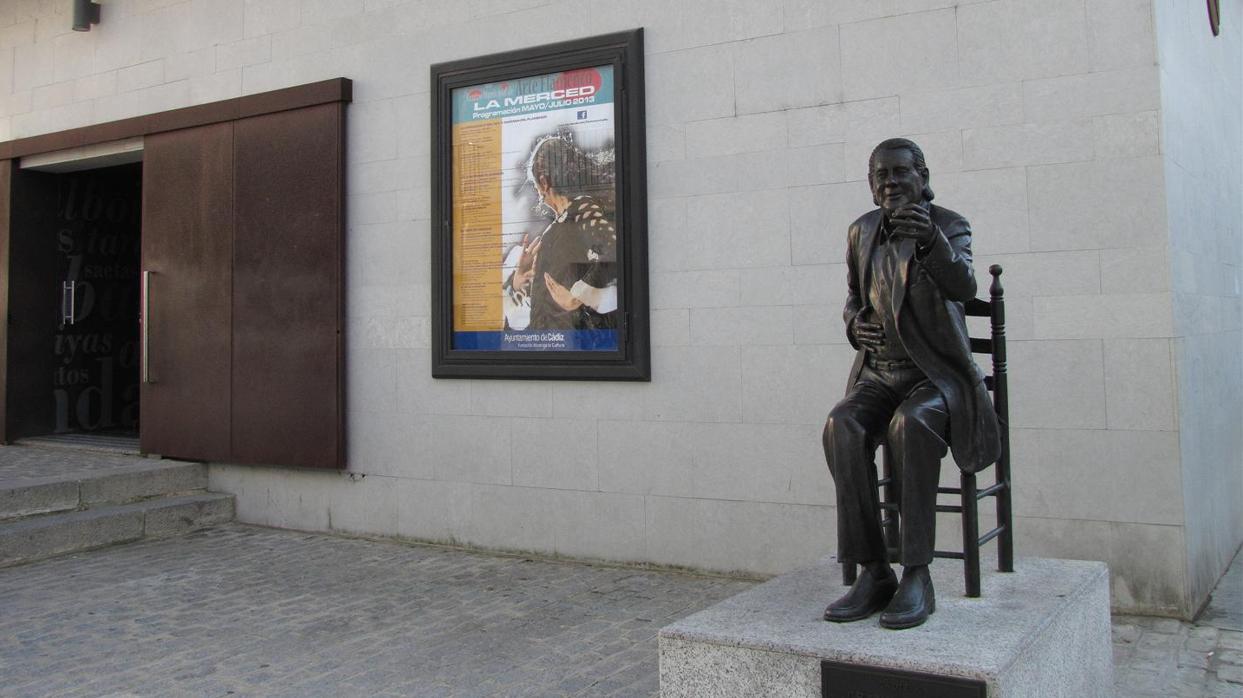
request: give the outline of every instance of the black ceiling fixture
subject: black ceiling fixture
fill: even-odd
[[[96,24],[100,22],[100,4],[89,0],[74,0],[73,25],[73,30],[83,32],[90,31],[91,24]]]

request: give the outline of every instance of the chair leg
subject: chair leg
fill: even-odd
[[[963,547],[967,597],[979,597],[981,592],[979,549],[978,507],[976,478],[974,474],[962,474],[961,480]]]
[[[850,586],[854,584],[857,578],[857,565],[853,563],[842,563],[842,575],[843,585]]]
[[[1005,526],[998,537],[998,567],[1001,572],[1014,572],[1013,551],[1013,526],[1008,455],[1002,458],[996,465],[998,482],[1004,482],[1005,486],[998,492],[996,499],[997,519],[998,525]]]

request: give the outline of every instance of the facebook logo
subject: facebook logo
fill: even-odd
[[[587,118],[587,110],[581,110],[576,112],[577,120],[582,120]]]

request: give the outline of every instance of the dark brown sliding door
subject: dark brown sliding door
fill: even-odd
[[[150,382],[143,383],[141,436],[143,451],[196,459],[323,468],[342,468],[341,352],[340,347],[343,103],[331,103],[150,136],[146,142],[144,188],[144,268],[148,273],[150,315],[148,331]]]
[[[140,396],[142,451],[201,460],[227,460],[231,455],[231,402],[232,264],[234,221],[233,124],[224,123],[151,135],[145,138],[142,243],[148,298],[146,304],[149,315],[142,318],[148,354]]]
[[[311,467],[341,467],[340,335],[343,103],[335,103],[239,120],[235,124],[236,198],[233,280],[233,458],[241,462],[285,463]]]

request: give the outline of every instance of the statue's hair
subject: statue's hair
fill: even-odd
[[[925,181],[922,195],[925,200],[932,201],[935,195],[928,184],[930,175],[922,149],[913,141],[903,138],[891,138],[883,141],[874,148],[869,158],[868,169],[869,184],[871,180],[871,173],[874,167],[876,159],[881,152],[892,150],[906,150],[911,154],[913,163]]]

